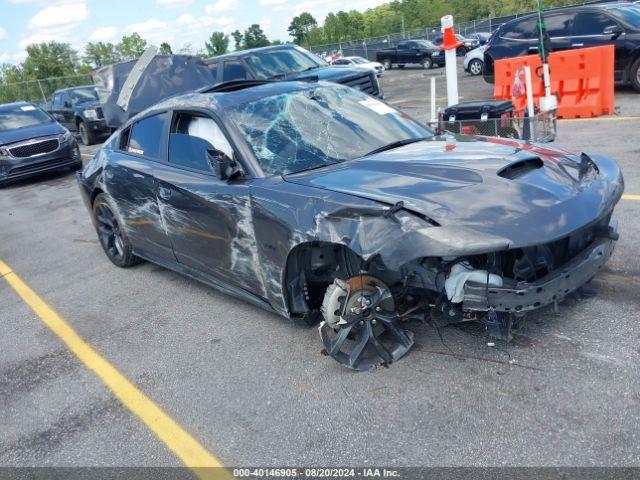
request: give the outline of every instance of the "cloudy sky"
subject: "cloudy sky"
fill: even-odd
[[[17,63],[23,60],[26,54],[24,49],[27,44],[51,40],[69,42],[79,51],[87,41],[106,41],[117,42],[123,35],[136,31],[154,45],[167,40],[175,52],[188,42],[199,50],[210,33],[217,30],[229,33],[236,29],[243,30],[252,23],[259,23],[270,39],[291,40],[286,31],[292,17],[303,11],[310,11],[320,22],[329,11],[357,9],[362,10],[384,3],[389,0],[51,0],[0,0],[0,63],[5,62]]]

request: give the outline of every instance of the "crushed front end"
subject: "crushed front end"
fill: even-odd
[[[556,304],[591,280],[611,256],[618,236],[616,223],[607,216],[596,223],[555,241],[543,244],[451,259],[424,259],[418,264],[427,271],[418,276],[421,282],[432,278],[432,292],[439,296],[431,303],[432,308],[431,317],[437,326],[468,321],[479,321],[483,323],[489,336],[510,341],[515,326],[521,324],[526,313],[549,305]]]

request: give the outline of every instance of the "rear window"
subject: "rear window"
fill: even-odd
[[[32,105],[26,105],[6,106],[0,107],[0,131],[15,129],[53,122],[52,117],[40,109]]]

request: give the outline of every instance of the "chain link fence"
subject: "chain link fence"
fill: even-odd
[[[506,115],[501,118],[493,119],[460,120],[432,122],[428,123],[440,134],[446,132],[469,135],[475,135],[521,139],[537,142],[551,142],[555,140],[557,132],[557,116],[555,111],[547,112],[539,112],[533,117],[527,117],[523,110],[510,115]]]
[[[441,35],[441,27],[439,25],[423,28],[406,30],[402,32],[391,33],[383,36],[335,43],[308,47],[311,51],[324,58],[341,53],[342,56],[360,56],[371,60],[375,60],[376,51],[397,46],[398,42],[408,39],[417,39],[432,40]],[[474,33],[491,33],[505,23],[519,17],[533,13],[534,12],[524,12],[512,15],[460,22],[454,24],[455,32],[464,37]],[[595,3],[605,3],[612,0],[589,0],[581,2],[577,2],[570,6]]]
[[[77,86],[91,85],[92,81],[90,75],[74,75],[72,76],[55,77],[39,80],[35,80],[6,84],[0,84],[0,104],[18,101],[27,101],[41,106],[50,101],[54,91],[59,89]]]

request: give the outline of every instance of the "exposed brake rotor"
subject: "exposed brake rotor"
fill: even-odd
[[[387,365],[397,360],[407,353],[413,344],[413,333],[400,327],[393,297],[389,289],[382,281],[367,275],[357,275],[345,281],[337,279],[328,287],[321,308],[324,319],[318,328],[327,354],[346,367],[360,371],[370,370],[380,365]]]

